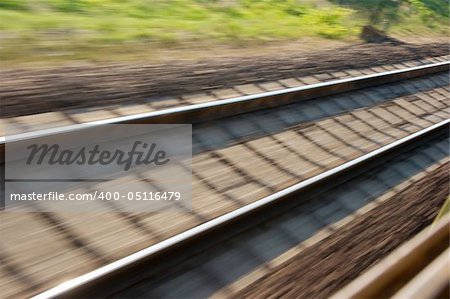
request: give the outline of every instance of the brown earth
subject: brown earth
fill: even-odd
[[[354,279],[366,269],[372,266],[404,242],[415,235],[431,223],[449,193],[449,164],[444,164],[417,182],[367,213],[359,216],[327,238],[303,251],[303,252],[235,295],[236,298],[327,298]]]
[[[433,56],[448,55],[448,43],[430,43],[425,45],[380,43],[382,44],[357,44],[319,51],[315,50],[305,53],[300,44],[297,51],[293,50],[285,51],[280,48],[277,52],[275,47],[270,51],[259,54],[213,58],[202,60],[176,60],[159,64],[147,63],[82,64],[43,68],[11,68],[3,70],[0,77],[0,95],[2,102],[1,117],[7,117],[84,107],[92,107],[145,100],[153,96],[168,96],[199,92],[249,83],[257,83],[347,69],[356,69],[379,65],[396,63]]]

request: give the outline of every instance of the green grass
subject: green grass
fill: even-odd
[[[243,45],[249,43],[299,39],[305,37],[314,37],[328,39],[351,39],[357,37],[360,28],[370,18],[363,13],[364,8],[348,1],[313,1],[279,0],[110,0],[0,0],[0,56],[3,61],[50,59],[103,59],[115,53],[136,53],[151,49],[160,49],[178,47],[187,44],[212,44]],[[409,0],[399,13],[400,17],[392,27],[394,31],[410,31],[446,33],[448,15],[440,14],[441,0]],[[433,4],[427,6],[424,2]]]

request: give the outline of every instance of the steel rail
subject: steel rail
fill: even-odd
[[[244,96],[172,108],[127,116],[118,117],[81,124],[69,125],[56,128],[45,129],[8,136],[0,136],[0,150],[2,150],[6,142],[12,142],[71,132],[102,125],[113,124],[140,123],[192,123],[216,119],[289,104],[300,101],[374,86],[432,74],[449,70],[450,61],[446,61],[397,70],[389,71],[320,83]]]
[[[233,211],[206,222],[156,244],[148,247],[128,256],[61,284],[35,296],[36,299],[53,298],[65,295],[73,291],[84,287],[108,276],[124,268],[138,263],[143,260],[161,253],[206,234],[212,231],[250,215],[261,209],[299,192],[307,189],[323,181],[328,181],[346,173],[350,172],[357,167],[368,164],[377,158],[384,156],[412,143],[417,140],[442,129],[449,125],[450,120],[446,120],[391,143],[380,148],[318,175],[287,188]]]

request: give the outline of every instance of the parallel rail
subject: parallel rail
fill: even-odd
[[[378,149],[323,173],[259,200],[253,203],[216,218],[128,256],[124,258],[59,285],[36,296],[33,298],[79,297],[93,289],[99,289],[99,287],[126,275],[128,271],[137,271],[133,268],[153,258],[160,257],[182,247],[188,247],[196,242],[214,239],[213,235],[220,231],[239,231],[245,223],[249,224],[249,219],[261,218],[263,214],[272,211],[275,206],[280,206],[294,195],[301,193],[316,192],[325,186],[334,185],[344,181],[380,163],[396,153],[413,146],[417,142],[426,140],[437,134],[448,133],[448,127],[450,120],[446,120]]]
[[[112,118],[83,124],[69,125],[61,127],[41,130],[6,136],[0,136],[0,152],[4,151],[5,142],[11,142],[87,129],[91,127],[109,124],[148,123],[194,123],[222,118],[226,117],[289,104],[314,98],[326,96],[394,82],[450,70],[450,61],[436,63],[390,71],[344,79],[279,90],[252,95],[244,96],[198,104],[184,106],[127,116]]]

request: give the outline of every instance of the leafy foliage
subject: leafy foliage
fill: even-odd
[[[383,22],[387,24],[398,19],[398,14],[401,1],[393,0],[336,0],[337,3],[346,5],[354,7],[368,15],[369,22],[373,25],[377,25]]]
[[[384,30],[394,23],[399,22],[401,19],[406,20],[409,18],[413,18],[417,13],[425,25],[433,28],[433,18],[440,17],[444,17],[448,18],[449,14],[449,0],[334,0],[335,3],[351,7],[360,11],[366,15],[370,24],[382,26]]]
[[[0,2],[0,9],[21,10],[25,10],[27,7],[26,3],[20,0],[3,0],[1,1]]]

